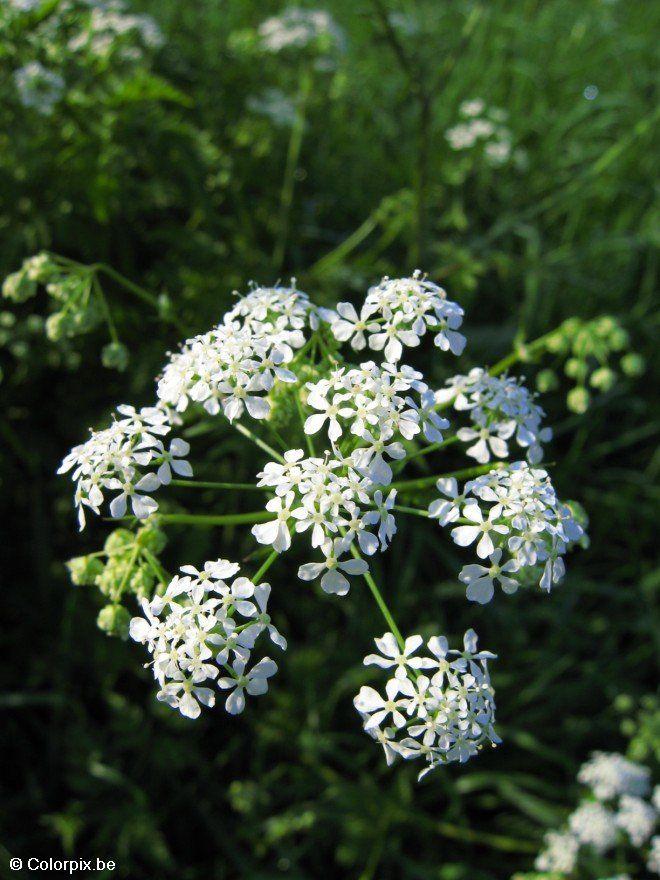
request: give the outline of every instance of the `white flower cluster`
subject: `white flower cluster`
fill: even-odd
[[[478,651],[476,633],[469,629],[464,635],[464,651],[449,650],[446,637],[431,637],[426,646],[431,656],[420,656],[416,653],[423,644],[421,635],[412,635],[401,645],[390,631],[374,641],[380,653],[368,655],[364,660],[365,665],[374,665],[392,672],[393,676],[385,685],[385,697],[372,687],[363,686],[354,700],[354,705],[363,718],[365,731],[383,746],[388,765],[398,757],[405,759],[423,759],[427,765],[419,774],[419,779],[435,768],[454,761],[465,762],[486,742],[501,743],[493,728],[495,713],[494,693],[486,662],[496,656],[488,651]]]
[[[535,864],[538,870],[562,873],[570,873],[577,867],[581,847],[585,847],[602,857],[624,841],[637,850],[646,846],[653,833],[658,817],[660,802],[660,786],[656,787],[651,801],[645,800],[650,791],[650,769],[629,760],[617,753],[595,752],[578,772],[578,781],[590,788],[592,798],[583,800],[568,818],[566,830],[548,833],[545,838],[545,849],[538,857]],[[660,836],[650,841],[651,850],[646,856],[648,869],[660,874],[660,860],[654,865],[654,854],[660,845]]]
[[[145,14],[133,14],[127,11],[126,4],[119,0],[104,0],[90,4],[91,12],[81,32],[69,41],[68,48],[73,51],[88,49],[96,56],[105,56],[114,48],[118,37],[125,35],[136,36],[148,48],[158,48],[163,44],[164,38],[161,30],[153,18]],[[133,47],[133,56],[138,57],[140,53]],[[132,57],[130,51],[127,57]]]
[[[511,156],[512,148],[512,134],[506,123],[507,115],[505,111],[498,108],[488,108],[482,99],[474,99],[461,103],[458,113],[463,117],[463,121],[446,131],[445,136],[452,149],[458,151],[470,150],[479,144],[483,145],[486,160],[493,166],[503,165]]]
[[[384,351],[385,360],[393,364],[401,359],[404,347],[415,347],[419,345],[422,337],[427,331],[435,333],[434,342],[442,351],[450,351],[458,356],[464,351],[466,339],[458,330],[462,323],[464,312],[460,306],[448,299],[444,290],[424,277],[417,269],[412,277],[397,279],[383,278],[381,282],[369,289],[359,315],[351,303],[338,303],[337,313],[331,323],[331,329],[336,339],[343,342],[349,341],[354,350],[361,351],[368,345],[373,351]]]
[[[248,109],[254,113],[267,117],[275,126],[290,127],[294,124],[297,117],[296,103],[279,88],[266,88],[260,94],[249,97],[246,103]]]
[[[642,797],[648,794],[650,786],[650,771],[647,767],[627,759],[619,753],[611,753],[598,751],[593,753],[590,758],[580,769],[577,777],[579,782],[591,789],[595,797],[600,800],[609,800],[621,795],[626,794]]]
[[[301,49],[315,44],[342,49],[345,43],[344,33],[326,10],[314,10],[290,7],[281,14],[267,19],[260,24],[258,32],[263,48],[268,52],[277,53],[290,48]]]
[[[43,115],[50,115],[53,111],[55,106],[62,96],[65,88],[65,81],[59,74],[45,67],[39,61],[33,61],[14,71],[14,80],[21,103],[26,107],[31,108]]]
[[[437,519],[442,527],[457,523],[451,531],[452,540],[462,548],[476,544],[476,555],[483,560],[488,560],[487,564],[470,564],[463,567],[458,579],[467,585],[467,599],[483,604],[488,603],[494,595],[494,586],[498,582],[505,593],[515,593],[524,576],[541,571],[539,588],[548,591],[563,578],[565,571],[563,557],[570,545],[583,535],[583,529],[573,517],[569,508],[559,502],[549,476],[545,470],[531,467],[525,462],[516,462],[467,482],[461,493],[455,478],[440,478],[436,485],[442,496],[429,505],[429,517]],[[504,552],[508,557],[502,561]]]
[[[218,688],[230,692],[224,703],[229,714],[241,713],[245,706],[245,694],[256,696],[268,691],[268,680],[277,670],[277,664],[267,656],[250,667],[251,653],[259,636],[266,631],[275,645],[285,651],[287,642],[272,623],[267,608],[271,587],[266,583],[255,585],[247,577],[235,577],[240,565],[223,559],[206,562],[201,572],[190,565],[182,566],[183,576],[175,575],[163,595],[142,603],[144,616],[132,618],[129,635],[136,641],[146,645],[153,658],[151,665],[160,689],[156,697],[192,719],[200,716],[200,704],[211,707],[215,704],[215,692],[207,683],[215,682]]]
[[[570,873],[576,865],[579,849],[579,841],[569,832],[548,831],[544,837],[544,849],[535,860],[535,866],[539,871],[561,873]]]
[[[293,287],[255,288],[224,316],[223,322],[208,332],[187,340],[180,351],[171,356],[158,383],[157,393],[160,400],[181,412],[192,402],[202,405],[213,416],[222,410],[230,422],[238,418],[246,411],[255,419],[265,419],[271,410],[266,396],[277,381],[296,383],[296,375],[285,366],[294,359],[294,351],[306,344],[304,329],[318,326],[318,313],[306,295]]]
[[[533,464],[539,463],[543,456],[542,444],[552,439],[552,429],[541,427],[545,412],[535,401],[537,395],[531,392],[522,384],[523,380],[507,376],[493,376],[481,368],[474,368],[466,375],[457,375],[447,380],[446,387],[436,392],[436,403],[442,406],[451,404],[456,411],[468,413],[473,426],[459,429],[457,433],[459,440],[471,444],[465,453],[480,463],[488,463],[493,457],[506,458],[509,454],[508,441],[514,439],[518,446],[527,450],[527,459]]]
[[[148,517],[158,509],[158,503],[149,495],[158,488],[171,482],[173,470],[179,476],[192,477],[192,468],[185,459],[190,448],[187,442],[179,438],[173,439],[166,450],[162,438],[171,431],[170,416],[162,407],[145,407],[138,411],[130,405],[120,405],[110,427],[99,431],[91,431],[91,437],[85,443],[75,446],[65,458],[58,470],[59,475],[73,470],[72,478],[76,485],[74,503],[78,510],[80,529],[85,527],[85,507],[91,509],[98,515],[104,499],[104,490],[117,491],[110,504],[110,515],[121,518],[126,512],[129,499],[132,513],[140,519]],[[139,470],[152,465],[157,466],[157,471],[144,474]]]
[[[258,541],[282,552],[291,546],[290,529],[295,524],[296,533],[310,531],[312,547],[321,549],[324,561],[307,563],[299,568],[299,578],[310,581],[322,575],[321,586],[327,592],[344,595],[350,590],[346,574],[364,574],[368,567],[363,560],[341,558],[351,552],[354,539],[367,556],[386,549],[397,529],[392,510],[397,492],[393,490],[385,497],[382,491],[392,482],[393,472],[389,462],[406,457],[402,439],[411,439],[421,432],[431,443],[442,439],[441,431],[449,424],[429,408],[434,396],[422,381],[421,374],[408,367],[368,362],[355,369],[337,368],[325,379],[307,385],[307,406],[316,411],[305,419],[304,430],[307,435],[314,436],[323,430],[333,448],[322,457],[305,457],[301,449],[288,450],[282,464],[271,460],[259,475],[259,485],[273,488],[277,496],[265,506],[275,517],[272,521],[254,526],[252,531]]]
[[[469,760],[485,742],[500,742],[493,729],[495,702],[486,662],[495,655],[478,651],[475,632],[466,632],[463,651],[450,651],[444,637],[433,637],[420,657],[421,635],[402,641],[369,570],[368,558],[387,549],[397,530],[395,513],[427,514],[416,508],[397,507],[394,474],[409,456],[428,453],[444,442],[449,422],[438,410],[450,401],[458,411],[468,411],[480,435],[468,451],[488,468],[491,454],[505,456],[512,437],[534,463],[549,433],[541,427],[542,410],[522,385],[511,378],[492,378],[481,369],[453,379],[442,393],[430,389],[421,373],[402,363],[404,348],[415,348],[428,332],[441,352],[462,353],[462,309],[417,270],[410,278],[385,279],[369,289],[359,314],[349,303],[340,303],[335,312],[315,307],[293,282],[290,287],[254,287],[208,332],[187,340],[169,359],[157,383],[158,405],[140,410],[120,406],[113,424],[70,452],[59,472],[73,471],[81,529],[86,507],[98,513],[108,490],[115,494],[110,503],[111,516],[122,517],[128,508],[140,519],[154,513],[158,506],[151,493],[175,474],[192,477],[187,443],[175,438],[167,450],[163,439],[181,418],[178,414],[196,405],[209,416],[222,412],[231,423],[246,413],[257,420],[270,417],[272,400],[291,409],[279,425],[293,426],[288,416],[299,415],[307,453],[294,440],[282,455],[240,426],[272,458],[257,475],[257,487],[265,489],[267,516],[248,514],[256,542],[274,548],[261,572],[291,547],[293,534],[305,534],[321,558],[301,565],[297,576],[304,581],[320,580],[321,590],[340,597],[349,593],[351,576],[363,575],[393,630],[376,641],[381,653],[364,661],[393,671],[383,696],[365,686],[355,700],[368,732],[383,745],[387,760],[423,758],[426,772],[448,762]],[[131,620],[130,635],[149,649],[160,698],[191,718],[215,702],[214,684],[230,692],[224,704],[230,713],[242,712],[246,696],[264,693],[277,666],[268,656],[249,667],[254,641],[265,630],[281,649],[287,646],[266,612],[271,587],[237,576],[239,565],[221,560],[206,563],[202,572],[185,565],[163,593],[142,602],[144,616]],[[492,599],[496,582],[509,594],[532,577],[547,591],[564,576],[564,553],[584,532],[567,507],[559,502],[547,472],[521,460],[472,479],[460,490],[455,477],[439,478],[436,485],[442,496],[429,505],[428,516],[451,528],[452,539],[461,547],[475,546],[479,563],[465,565],[460,574],[470,600],[485,603]],[[639,806],[626,800],[615,825],[638,839],[642,822]],[[383,352],[383,362],[346,363],[331,337],[355,349]],[[290,390],[276,396],[278,382]]]
[[[27,12],[32,10],[36,8],[41,5],[42,0],[9,0],[9,6],[21,12]]]

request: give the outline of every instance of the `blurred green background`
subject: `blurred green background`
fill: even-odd
[[[345,877],[371,880],[498,880],[531,868],[544,830],[559,825],[575,801],[575,770],[593,748],[627,750],[651,763],[658,759],[657,646],[658,431],[655,288],[658,256],[656,51],[660,6],[612,0],[474,0],[419,2],[325,0],[333,24],[304,45],[277,46],[262,23],[286,7],[256,0],[157,0],[132,4],[116,14],[152,15],[160,34],[140,20],[104,42],[98,3],[6,0],[0,12],[0,272],[3,278],[43,248],[85,263],[104,262],[159,298],[155,309],[106,276],[103,287],[129,361],[124,372],[102,365],[109,330],[92,314],[67,332],[47,315],[70,308],[42,290],[30,301],[0,303],[2,574],[2,845],[11,855],[114,858],[121,877],[196,880]],[[379,751],[361,731],[351,698],[367,679],[361,660],[383,627],[366,592],[355,587],[344,601],[319,596],[295,578],[297,558],[273,568],[274,613],[291,646],[270,692],[234,719],[218,708],[191,723],[157,703],[141,647],[107,637],[95,627],[101,597],[91,588],[70,586],[63,561],[99,548],[109,528],[99,520],[78,536],[68,480],[54,476],[62,455],[119,402],[149,404],[165,352],[182,339],[173,321],[197,333],[220,319],[235,289],[292,277],[320,304],[359,299],[382,274],[406,275],[419,265],[467,310],[468,348],[451,373],[501,358],[515,341],[537,338],[568,319],[610,315],[625,332],[589,402],[566,353],[518,368],[534,384],[539,377],[555,437],[548,454],[558,491],[582,503],[590,516],[591,548],[571,554],[567,579],[550,598],[527,591],[482,607],[469,606],[457,581],[458,553],[433,524],[399,522],[400,533],[377,574],[404,629],[460,634],[471,625],[500,657],[493,667],[502,747],[415,783],[415,767],[386,768]],[[226,554],[239,559],[253,548],[248,529],[173,530],[163,559],[169,568]],[[252,480],[260,460],[224,425],[194,445],[192,460],[209,479]],[[455,150],[463,101],[482,100],[496,132]],[[415,351],[413,361],[439,386],[447,375],[447,360]],[[231,511],[236,498],[204,498],[206,510]]]

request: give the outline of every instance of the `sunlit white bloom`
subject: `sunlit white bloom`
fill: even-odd
[[[381,654],[371,654],[364,658],[365,665],[376,665],[385,669],[392,668],[396,678],[402,679],[407,676],[407,667],[414,669],[428,668],[432,663],[427,659],[413,656],[423,643],[423,638],[417,634],[406,639],[404,645],[400,647],[396,638],[391,632],[387,632],[381,637],[374,640]]]
[[[185,441],[174,439],[166,452],[161,438],[171,430],[169,418],[164,410],[153,407],[146,407],[137,412],[133,407],[123,405],[118,407],[112,426],[100,431],[91,431],[90,439],[82,444],[74,447],[64,459],[57,473],[61,474],[72,471],[72,478],[76,485],[74,502],[78,510],[80,529],[85,526],[85,507],[99,514],[107,490],[116,493],[110,504],[110,512],[113,517],[123,517],[129,509],[137,518],[145,518],[157,510],[158,504],[150,495],[162,484],[171,480],[170,467],[181,476],[192,476],[192,467],[182,458],[190,449]],[[141,469],[150,466],[159,466],[157,473],[142,474]]]
[[[600,803],[592,801],[585,801],[570,815],[568,822],[570,831],[581,844],[590,845],[597,853],[604,853],[615,845],[617,838],[617,827],[614,814]]]
[[[208,332],[186,341],[181,350],[170,357],[158,382],[157,391],[160,400],[181,412],[191,404],[201,405],[211,416],[223,412],[230,422],[240,418],[246,410],[253,419],[265,419],[271,412],[267,394],[278,382],[291,383],[296,381],[296,376],[287,366],[293,359],[295,352],[305,344],[305,330],[317,328],[319,320],[317,311],[303,292],[297,290],[293,281],[292,287],[254,288],[224,316],[223,322]]]
[[[345,539],[339,538],[333,540],[329,539],[322,544],[320,548],[324,556],[323,561],[307,563],[299,567],[298,576],[301,580],[308,581],[314,580],[321,576],[320,586],[325,592],[342,596],[346,595],[351,587],[346,575],[361,575],[368,571],[368,564],[362,559],[341,559],[348,549]]]
[[[634,846],[640,847],[649,839],[653,831],[657,818],[657,813],[653,806],[641,798],[630,795],[621,795],[616,816],[616,824],[626,832]]]
[[[151,668],[160,688],[156,697],[191,718],[199,717],[201,705],[212,706],[216,700],[212,684],[231,692],[224,704],[233,715],[243,710],[245,703],[245,692],[253,696],[267,691],[267,680],[278,668],[268,657],[248,669],[252,650],[261,633],[266,632],[278,647],[286,650],[286,641],[273,624],[267,610],[270,588],[268,584],[255,585],[246,577],[234,577],[240,567],[225,559],[206,562],[201,570],[189,565],[182,567],[183,576],[175,576],[162,594],[142,603],[143,616],[131,619],[129,630],[132,639],[145,645],[152,656]],[[230,674],[219,677],[221,670]]]
[[[468,585],[468,599],[486,604],[493,597],[493,581],[499,581],[505,593],[514,593],[520,582],[526,580],[526,569],[535,567],[540,589],[550,591],[565,575],[564,556],[571,545],[581,538],[584,531],[573,517],[568,507],[559,502],[547,472],[538,468],[532,468],[525,462],[517,462],[466,482],[461,493],[456,482],[450,478],[438,481],[438,489],[444,496],[431,503],[428,516],[438,519],[440,525],[453,525],[451,533],[453,539],[460,547],[468,547],[476,543],[476,554],[481,559],[491,558],[491,565],[469,564],[462,569],[460,579]]]
[[[535,402],[535,396],[519,380],[508,376],[492,376],[481,368],[475,368],[466,375],[456,376],[446,381],[447,387],[436,393],[436,403],[444,405],[450,402],[457,411],[467,411],[473,426],[458,430],[459,439],[471,445],[466,453],[481,463],[489,462],[493,455],[500,458],[508,457],[508,442],[513,441],[527,452],[527,459],[534,465],[541,460],[543,453],[542,446],[552,438],[551,429],[542,427],[544,412]]]
[[[495,708],[494,694],[487,671],[487,660],[495,656],[487,652],[477,652],[477,636],[469,630],[464,637],[464,651],[449,651],[444,637],[434,637],[427,645],[433,657],[415,655],[424,643],[421,636],[409,636],[401,646],[392,632],[375,641],[381,653],[366,656],[364,663],[394,670],[394,676],[386,683],[386,696],[382,697],[373,687],[363,687],[353,702],[364,720],[364,729],[383,745],[388,764],[398,757],[408,760],[423,759],[427,765],[419,774],[420,779],[435,767],[454,761],[463,762],[474,756],[485,741],[495,744],[501,741],[493,729]],[[435,670],[431,677],[418,671]]]
[[[499,582],[502,589],[505,593],[514,593],[518,588],[518,582],[506,574],[518,571],[519,565],[515,559],[510,559],[501,565],[502,550],[497,548],[490,555],[490,566],[474,564],[464,566],[459,575],[459,579],[467,585],[466,595],[469,600],[484,604],[490,602],[493,596],[495,583]]]
[[[643,797],[647,795],[650,789],[650,770],[641,764],[631,761],[618,753],[597,751],[592,754],[590,758],[580,769],[577,777],[580,782],[590,788],[599,800],[610,800],[619,795],[630,795],[638,797]]]
[[[239,714],[245,709],[245,693],[253,696],[262,695],[268,691],[268,679],[276,673],[278,668],[276,663],[267,656],[246,672],[246,664],[241,658],[237,657],[232,666],[232,675],[220,678],[217,683],[219,688],[231,691],[225,702],[225,708],[231,714]]]
[[[63,95],[65,87],[65,81],[59,74],[45,67],[39,61],[33,61],[14,71],[14,81],[22,104],[44,115],[50,115],[53,111],[56,104]]]
[[[565,831],[561,832],[550,831],[544,835],[544,849],[536,859],[535,866],[537,870],[567,874],[574,870],[577,861],[580,843],[571,833]]]
[[[316,43],[318,49],[328,49],[332,47],[343,48],[345,39],[342,31],[328,12],[322,9],[314,10],[290,7],[281,14],[267,19],[260,24],[258,32],[263,48],[270,52],[275,53],[294,48],[300,49]]]

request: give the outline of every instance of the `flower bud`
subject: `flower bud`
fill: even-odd
[[[97,618],[97,626],[108,635],[118,637],[124,640],[128,638],[131,615],[124,606],[117,604],[110,604],[103,607],[100,611]]]

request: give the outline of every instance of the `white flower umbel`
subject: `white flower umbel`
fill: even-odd
[[[621,796],[615,820],[618,827],[622,829],[628,836],[633,846],[640,847],[648,840],[653,832],[657,818],[655,807],[641,798],[626,794]]]
[[[305,330],[317,328],[319,320],[318,313],[305,294],[297,290],[293,281],[293,287],[255,288],[224,316],[223,322],[208,332],[186,341],[180,351],[171,356],[158,383],[157,390],[159,399],[179,411],[185,411],[191,403],[201,405],[210,415],[216,415],[222,410],[230,422],[239,419],[245,411],[254,419],[264,419],[269,415],[270,407],[267,395],[277,382],[293,383],[297,381],[295,374],[287,367],[306,340]]]
[[[630,795],[638,797],[645,797],[650,792],[650,770],[641,764],[631,761],[618,753],[597,751],[592,754],[587,762],[582,765],[578,773],[578,781],[590,788],[597,799],[605,801],[610,800],[620,795]]]
[[[496,655],[477,651],[477,635],[470,629],[464,636],[464,651],[448,651],[444,637],[435,637],[426,644],[431,656],[420,656],[416,653],[424,644],[420,635],[410,636],[402,646],[391,632],[376,640],[380,653],[368,655],[363,662],[367,665],[376,665],[395,674],[386,682],[384,698],[373,687],[363,686],[354,700],[354,705],[363,718],[364,729],[383,746],[388,764],[398,756],[406,760],[422,759],[427,765],[419,774],[419,779],[435,768],[454,761],[464,762],[477,753],[484,743],[498,744],[500,740],[493,728],[495,717],[494,693],[490,680],[486,663]],[[449,662],[448,656],[457,658]]]
[[[467,585],[467,598],[485,605],[493,598],[495,584],[499,583],[505,593],[514,593],[520,584],[534,577],[542,590],[548,591],[563,578],[565,567],[563,558],[570,546],[583,535],[583,529],[572,516],[569,508],[559,502],[546,470],[531,467],[525,462],[516,462],[467,482],[461,493],[455,480],[439,480],[437,486],[443,496],[430,504],[429,517],[438,519],[440,525],[452,525],[451,537],[461,547],[474,546],[481,563],[465,565],[458,578]]]
[[[568,825],[571,832],[580,844],[588,845],[600,854],[607,852],[617,843],[617,827],[614,814],[599,802],[595,801],[585,801],[569,816]]]
[[[95,433],[66,457],[59,472],[72,471],[81,526],[87,508],[99,513],[107,495],[112,516],[147,517],[158,509],[151,492],[192,474],[187,441],[166,437],[188,409],[204,420],[221,413],[232,423],[245,417],[268,421],[268,441],[240,423],[237,430],[271,457],[256,476],[265,510],[201,516],[191,512],[158,514],[160,524],[250,524],[256,543],[272,548],[254,581],[297,541],[311,546],[313,558],[299,566],[298,576],[334,596],[346,596],[354,577],[372,595],[390,631],[376,641],[379,651],[364,661],[389,672],[383,694],[365,686],[356,699],[367,733],[382,745],[387,760],[420,758],[426,766],[419,776],[444,763],[469,760],[483,744],[500,742],[493,729],[495,702],[486,662],[495,655],[478,651],[474,632],[466,633],[463,651],[450,651],[445,637],[403,639],[368,565],[377,552],[385,552],[396,537],[399,514],[427,515],[397,499],[436,480],[439,494],[427,514],[449,529],[455,543],[476,555],[459,573],[471,601],[487,604],[498,587],[509,594],[533,579],[547,591],[564,576],[564,553],[583,533],[568,508],[559,502],[546,472],[525,462],[490,466],[491,457],[506,457],[513,442],[526,451],[530,462],[537,461],[549,432],[541,426],[543,412],[520,382],[477,369],[453,379],[440,393],[430,388],[421,372],[401,360],[430,337],[446,357],[464,352],[463,309],[418,271],[408,278],[385,279],[370,288],[359,308],[340,302],[335,311],[318,308],[297,287],[252,287],[211,330],[189,339],[169,358],[157,383],[158,406],[139,410],[121,406],[111,427]],[[218,559],[197,568],[187,564],[160,592],[142,601],[143,616],[131,620],[130,636],[147,645],[160,699],[191,718],[215,702],[219,690],[229,713],[242,712],[247,697],[265,693],[277,666],[268,656],[252,663],[252,650],[262,634],[283,650],[287,645],[268,615],[270,587],[239,576],[239,565]],[[407,460],[438,451],[456,440],[468,442],[467,454],[487,466],[469,469],[468,476],[491,471],[460,486],[454,475],[398,481]],[[229,501],[249,485],[206,481],[188,483],[189,490],[230,490],[220,498]],[[439,412],[447,403],[472,420],[456,434],[446,435],[450,424]],[[382,352],[382,359],[351,363],[338,350],[343,341],[355,351]],[[25,266],[28,278],[43,271],[39,261]],[[305,15],[287,17],[294,33]],[[632,806],[619,819],[633,828]],[[154,572],[163,577],[158,560],[146,556]],[[276,41],[279,23],[264,29]]]
[[[163,595],[142,603],[144,616],[132,618],[129,633],[134,640],[146,645],[153,658],[151,664],[154,676],[159,685],[158,698],[190,718],[197,718],[201,711],[200,705],[214,706],[216,694],[213,685],[230,692],[224,703],[229,714],[241,713],[245,705],[245,694],[258,695],[268,691],[267,681],[277,670],[277,665],[267,656],[249,668],[252,650],[258,637],[265,632],[280,649],[286,649],[286,641],[272,623],[266,609],[271,589],[267,583],[255,585],[246,577],[235,577],[239,570],[238,564],[221,559],[206,563],[201,572],[191,566],[182,567],[183,576],[174,576]]]
[[[189,453],[189,443],[175,438],[167,451],[161,439],[172,430],[166,409],[158,407],[146,407],[138,411],[127,405],[117,407],[117,413],[110,427],[99,431],[91,431],[90,439],[72,449],[58,470],[60,474],[72,471],[72,479],[76,484],[75,499],[81,531],[85,524],[85,507],[99,514],[106,492],[116,493],[110,503],[110,514],[114,517],[121,517],[129,511],[138,518],[145,518],[157,510],[158,504],[150,495],[161,485],[171,482],[171,471],[186,477],[192,476],[192,468],[183,457]],[[156,467],[158,472],[144,473],[143,469],[150,466]]]
[[[556,872],[560,874],[567,874],[573,871],[576,866],[580,843],[571,833],[550,831],[544,835],[544,850],[536,857],[535,866],[538,871]]]
[[[480,463],[486,463],[495,458],[506,458],[509,454],[509,444],[513,439],[518,446],[525,450],[528,461],[533,464],[540,462],[543,456],[542,444],[548,442],[552,436],[552,429],[541,427],[545,412],[535,401],[536,396],[523,385],[522,380],[507,376],[492,376],[482,368],[474,368],[466,375],[459,375],[447,380],[446,387],[436,393],[436,402],[441,405],[450,404],[459,412],[467,412],[473,426],[459,429],[458,438],[469,445],[465,453]]]
[[[401,359],[404,347],[418,347],[421,337],[428,332],[435,334],[434,342],[441,350],[461,354],[465,346],[465,337],[457,331],[462,323],[464,312],[460,306],[448,300],[444,290],[430,281],[417,269],[410,278],[391,279],[386,277],[377,285],[369,289],[359,315],[353,305],[341,302],[337,307],[337,315],[330,325],[335,338],[343,342],[350,341],[352,348],[359,351],[367,345],[374,350],[383,352],[387,361],[394,363]]]
[[[322,9],[313,10],[289,7],[282,14],[266,19],[259,25],[258,32],[263,50],[273,53],[277,53],[287,50],[314,47],[321,51],[332,48],[343,49],[345,41],[344,33],[327,11]]]

